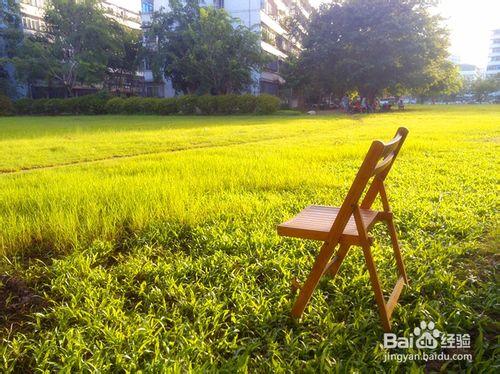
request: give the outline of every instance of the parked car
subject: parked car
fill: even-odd
[[[387,98],[383,98],[379,100],[380,106],[381,111],[387,111],[391,110],[392,106],[396,104],[396,99],[393,97],[389,97]]]

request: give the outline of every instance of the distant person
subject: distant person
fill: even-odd
[[[361,110],[363,113],[367,113],[368,111],[368,106],[367,102],[366,97],[363,97],[361,100]]]
[[[353,103],[353,112],[356,113],[361,113],[361,101],[358,96],[358,98],[355,99]]]
[[[344,95],[341,100],[341,106],[344,112],[347,113],[349,112],[349,97],[348,99],[347,95]]]
[[[405,107],[404,103],[402,99],[401,98],[398,102],[398,109],[400,110],[404,110],[405,108]]]

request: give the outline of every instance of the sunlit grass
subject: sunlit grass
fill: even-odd
[[[399,125],[409,127],[410,135],[387,182],[412,286],[406,289],[394,315],[395,332],[409,332],[422,319],[433,319],[441,330],[455,333],[468,332],[474,336],[474,369],[487,368],[493,358],[489,337],[497,295],[492,273],[480,248],[490,245],[495,235],[497,162],[500,107],[412,107],[408,112],[366,116],[174,117],[135,116],[12,118],[0,119],[0,221],[0,251],[6,255],[0,270],[25,279],[49,304],[28,319],[34,322],[4,336],[0,349],[3,368],[21,370],[26,368],[88,370],[186,369],[315,370],[332,368],[397,369],[396,362],[383,363],[381,331],[361,252],[353,251],[334,282],[324,281],[315,295],[302,323],[294,325],[288,317],[293,299],[289,289],[291,277],[306,278],[318,244],[276,237],[275,226],[309,204],[340,204],[372,139],[390,139]],[[395,281],[394,266],[386,240],[380,240],[374,253],[388,293]],[[475,257],[482,265],[483,274],[472,265]],[[465,368],[465,362],[450,365]]]

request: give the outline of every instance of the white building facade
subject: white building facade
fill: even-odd
[[[482,78],[483,74],[483,72],[478,66],[470,64],[459,64],[458,66],[460,75],[465,79],[471,81],[473,81],[479,78]]]
[[[497,29],[492,32],[492,35],[490,43],[490,47],[488,63],[486,70],[486,76],[493,76],[500,73],[500,29]]]
[[[27,33],[41,32],[45,31],[45,24],[43,19],[44,15],[44,11],[46,4],[46,0],[19,0],[20,6],[23,28]],[[141,19],[138,7],[135,9],[120,4],[124,1],[116,0],[102,0],[101,4],[107,16],[114,19],[123,25],[133,29],[139,30],[141,27]]]
[[[207,0],[206,4],[219,8],[224,8],[232,17],[237,18],[246,26],[253,29],[261,34],[260,46],[274,60],[266,66],[262,71],[254,74],[255,86],[249,90],[254,94],[266,93],[278,96],[279,88],[285,81],[280,75],[281,64],[290,54],[298,52],[298,45],[291,41],[284,26],[286,18],[290,16],[292,9],[301,11],[307,18],[312,10],[308,0]],[[144,76],[146,84],[146,96],[157,97],[170,97],[176,94],[168,80],[161,82],[155,82],[152,72],[145,63],[144,70]],[[146,30],[151,19],[152,13],[161,10],[168,11],[168,0],[142,0],[141,14],[144,30]]]

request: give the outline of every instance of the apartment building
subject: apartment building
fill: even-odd
[[[495,29],[492,33],[490,44],[489,58],[486,70],[486,76],[493,76],[500,73],[500,29]]]
[[[250,89],[253,94],[266,93],[277,95],[280,87],[285,82],[280,73],[282,62],[287,59],[290,54],[297,53],[300,47],[297,43],[293,42],[289,36],[285,27],[285,20],[294,12],[299,11],[308,18],[312,8],[307,0],[207,0],[206,4],[225,9],[232,17],[237,18],[245,25],[253,28],[261,34],[260,44],[263,50],[271,57],[272,61],[260,72],[254,73],[255,86]],[[152,72],[146,62],[143,67],[146,86],[145,95],[155,97],[170,97],[175,95],[171,83],[165,79],[159,83],[154,81]],[[143,29],[147,30],[152,13],[161,10],[168,11],[168,0],[142,0],[141,13]]]
[[[19,0],[22,18],[23,27],[26,32],[43,32],[45,29],[45,25],[43,20],[44,10],[47,0]],[[141,28],[141,21],[139,9],[128,8],[119,4],[127,3],[119,0],[102,0],[101,4],[107,16],[114,19],[125,26],[137,30]]]
[[[472,81],[473,81],[483,76],[483,71],[478,66],[471,64],[459,64],[458,66],[461,77],[467,80]]]

